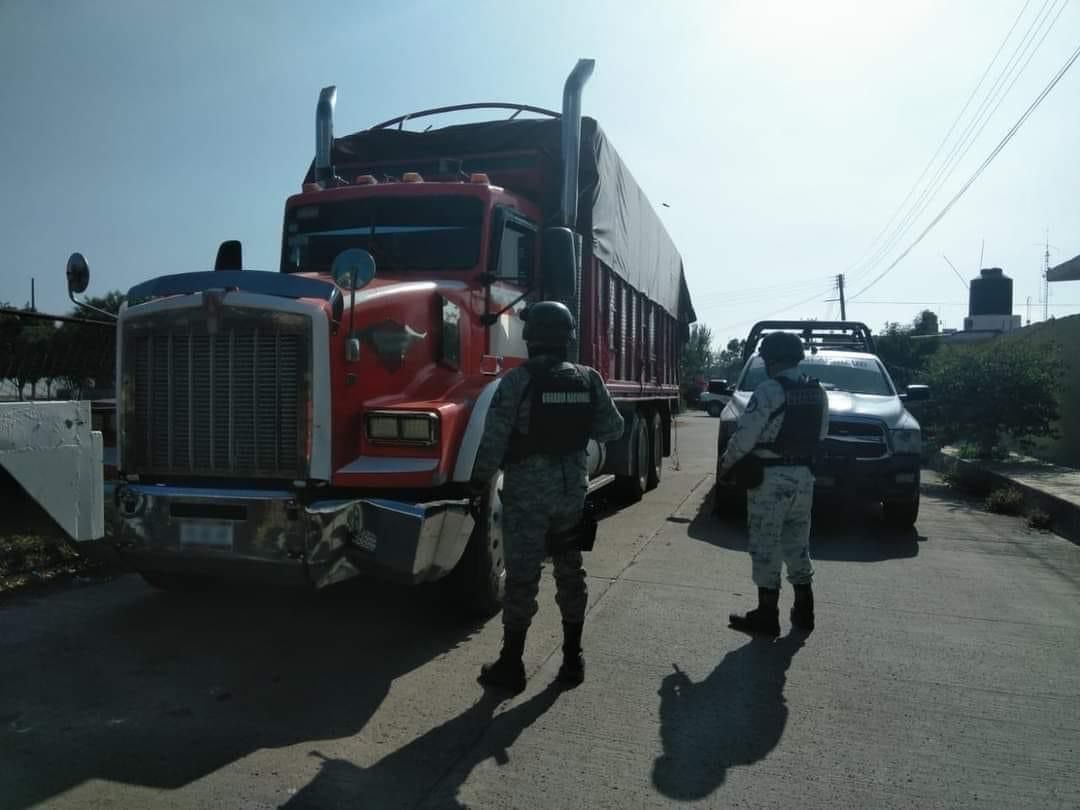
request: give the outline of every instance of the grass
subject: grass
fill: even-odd
[[[987,511],[998,514],[1009,515],[1021,515],[1024,503],[1023,493],[1015,487],[1006,487],[992,491],[987,497],[985,504]]]
[[[1027,514],[1027,524],[1029,528],[1042,531],[1050,531],[1053,526],[1053,517],[1043,510],[1038,508],[1034,508]]]
[[[85,571],[90,563],[77,551],[75,546],[38,505],[29,498],[6,472],[0,469],[0,514],[3,518],[0,534],[0,593],[28,585],[52,580]]]

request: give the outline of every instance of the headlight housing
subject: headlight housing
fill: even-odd
[[[891,430],[893,450],[895,454],[914,454],[916,455],[921,453],[921,431],[916,429]]]
[[[409,412],[380,411],[367,414],[366,421],[367,440],[379,444],[394,444],[428,446],[437,444],[439,440],[439,417],[437,413],[429,412]]]

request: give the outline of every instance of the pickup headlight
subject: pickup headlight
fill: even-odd
[[[892,431],[892,441],[894,454],[921,454],[921,430],[902,429]]]
[[[367,435],[369,440],[375,443],[390,443],[416,445],[435,445],[439,438],[439,418],[437,414],[425,412],[402,412],[382,411],[368,414],[366,419]]]

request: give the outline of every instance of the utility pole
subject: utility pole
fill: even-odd
[[[837,281],[841,314],[841,320],[846,322],[846,307],[844,289],[844,274],[842,273],[837,275]]]
[[[1048,283],[1048,275],[1050,255],[1049,251],[1048,234],[1048,229],[1044,254],[1043,283],[1043,321],[1048,321],[1049,288]]]
[[[31,281],[31,290],[30,307],[30,311],[36,312],[36,299],[35,280],[32,276]]]

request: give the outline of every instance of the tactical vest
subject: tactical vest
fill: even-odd
[[[565,456],[586,450],[592,424],[594,402],[592,389],[587,372],[575,364],[545,358],[525,363],[531,378],[524,395],[529,397],[530,407],[527,433],[520,433],[516,426],[509,443],[508,461],[517,462],[533,455]]]
[[[785,403],[773,413],[771,419],[782,413],[784,417],[779,433],[773,442],[757,444],[756,449],[770,450],[781,457],[780,462],[791,464],[811,464],[820,443],[820,431],[824,412],[827,407],[827,396],[816,379],[802,377],[796,381],[781,376],[775,378],[785,391]]]

